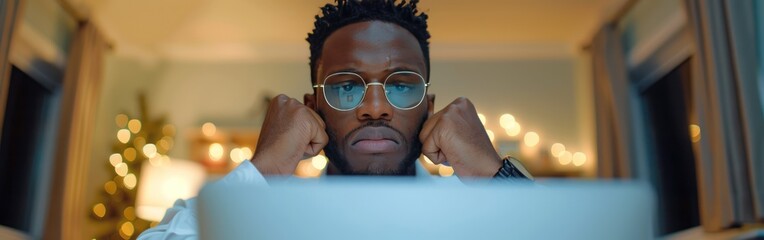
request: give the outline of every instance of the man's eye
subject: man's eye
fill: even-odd
[[[350,84],[346,84],[339,86],[341,87],[343,91],[348,91],[346,92],[352,91],[355,87],[356,85],[351,83]]]
[[[408,91],[413,88],[410,85],[402,83],[396,83],[392,85],[394,86],[393,87],[396,92],[404,92]]]

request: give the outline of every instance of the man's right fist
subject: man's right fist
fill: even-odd
[[[329,141],[325,129],[325,123],[316,112],[298,101],[285,95],[281,94],[272,99],[268,107],[267,113],[261,130],[255,153],[251,161],[263,175],[292,175],[299,161],[317,155]]]

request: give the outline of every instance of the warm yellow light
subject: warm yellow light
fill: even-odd
[[[166,136],[174,136],[176,132],[175,126],[171,124],[169,124],[162,127],[162,133]]]
[[[106,212],[105,204],[99,203],[95,205],[94,205],[92,210],[96,216],[100,218],[105,216]]]
[[[155,157],[157,154],[157,150],[156,145],[152,144],[145,144],[143,148],[143,153],[146,157],[151,158]]]
[[[209,150],[209,155],[212,161],[219,161],[221,160],[223,156],[225,151],[222,145],[218,143],[214,143],[210,145]]]
[[[232,162],[233,161],[235,163],[239,163],[243,161],[242,153],[241,149],[237,148],[235,148],[231,150],[229,156]]]
[[[428,164],[434,164],[427,156],[423,155],[422,156],[424,161]]]
[[[118,128],[125,128],[127,124],[129,119],[127,115],[123,114],[118,114],[115,118],[115,122]]]
[[[109,181],[104,184],[104,188],[107,193],[111,195],[115,193],[117,189],[117,184],[113,181]]]
[[[481,122],[484,127],[486,123],[486,118],[484,114],[478,113],[478,118],[479,116],[480,122]]]
[[[512,122],[512,123],[508,129],[505,129],[506,133],[510,136],[513,137],[518,136],[522,129],[519,123],[515,122]]]
[[[312,158],[311,163],[313,167],[319,170],[323,170],[326,167],[328,160],[325,156],[321,155],[317,155]]]
[[[312,159],[308,160],[303,160],[299,161],[297,166],[295,170],[295,175],[299,177],[307,178],[311,178],[320,177],[321,173],[321,171],[313,166],[312,165]]]
[[[166,144],[166,146],[163,146],[163,148],[168,150],[172,148],[174,144],[174,141],[172,137],[165,136],[159,140],[164,143],[162,144]]]
[[[242,152],[243,159],[245,160],[249,160],[251,159],[253,155],[253,150],[248,147],[244,147],[240,148]]]
[[[128,161],[132,161],[131,162],[135,160],[137,153],[135,149],[131,147],[130,148],[126,148],[123,153],[124,158]]]
[[[121,155],[117,153],[110,154],[109,161],[112,166],[116,166],[118,163],[122,163],[122,157]]]
[[[123,182],[126,188],[132,190],[137,184],[137,180],[136,176],[132,173],[129,173],[124,177]]]
[[[537,133],[533,132],[527,132],[524,137],[524,141],[525,145],[529,147],[533,147],[537,145],[539,143],[540,139],[539,135]]]
[[[581,152],[577,152],[572,155],[572,163],[576,166],[581,166],[586,162],[587,158],[585,154]]]
[[[130,139],[130,131],[126,129],[120,129],[117,133],[117,137],[118,141],[124,144],[126,144]]]
[[[153,166],[157,166],[157,167],[161,166],[165,164],[170,164],[170,160],[169,156],[165,155],[159,155],[159,153],[156,157],[152,158],[149,159],[149,163]]]
[[[699,126],[695,124],[690,124],[689,126],[689,130],[692,142],[699,142],[701,138],[701,130]]]
[[[121,225],[120,232],[127,236],[132,236],[134,233],[134,227],[132,223],[128,221],[129,222],[126,222]]]
[[[128,168],[127,164],[123,163],[120,163],[115,166],[115,173],[119,175],[124,177],[127,173],[128,172]]]
[[[495,140],[495,136],[494,132],[490,130],[486,130],[487,136],[488,134],[489,139],[491,142],[492,144]]]
[[[142,149],[143,147],[146,143],[146,139],[142,137],[136,137],[133,141],[133,146],[137,149]]]
[[[559,157],[562,152],[566,150],[565,146],[563,144],[559,143],[555,143],[551,146],[550,151],[553,157]]]
[[[500,126],[506,130],[506,129],[510,129],[512,127],[512,123],[515,122],[515,119],[513,115],[506,113],[500,116]]]
[[[136,218],[135,209],[135,208],[131,206],[129,207],[128,207],[123,210],[123,215],[124,213],[125,218],[131,221],[135,219]]]
[[[216,125],[210,122],[207,122],[202,125],[202,131],[205,136],[210,137],[214,136],[216,132]]]
[[[571,153],[567,151],[563,151],[558,158],[559,163],[563,165],[567,165],[571,163],[572,159],[572,155]]]
[[[133,119],[128,122],[128,129],[133,133],[138,133],[141,129],[141,122],[137,119]]]
[[[445,177],[449,177],[453,175],[454,173],[454,171],[452,167],[443,165],[440,165],[438,169],[438,172],[440,176]]]

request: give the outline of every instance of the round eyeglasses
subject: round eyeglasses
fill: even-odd
[[[324,97],[327,103],[333,108],[339,111],[349,111],[355,109],[360,105],[364,98],[369,86],[382,86],[384,90],[387,101],[394,107],[403,110],[408,110],[417,107],[423,100],[426,94],[426,90],[430,83],[426,83],[423,77],[418,73],[411,71],[398,71],[390,74],[383,83],[373,82],[367,84],[360,75],[352,72],[339,72],[328,75],[324,80],[322,84],[316,84],[312,88],[322,88]]]

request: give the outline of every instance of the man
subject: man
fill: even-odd
[[[337,0],[335,5],[328,4],[322,8],[322,16],[316,16],[315,29],[307,36],[311,51],[310,62],[313,93],[304,95],[304,104],[281,94],[271,101],[262,129],[256,152],[251,161],[243,163],[220,182],[249,182],[266,185],[264,176],[291,175],[300,160],[317,155],[323,149],[329,160],[326,175],[406,175],[427,174],[416,170],[416,161],[422,153],[437,164],[446,163],[451,165],[459,178],[527,178],[531,176],[513,159],[500,157],[494,149],[472,103],[465,98],[456,99],[438,113],[433,112],[435,95],[427,95],[430,70],[427,23],[427,15],[416,10],[417,0],[397,3],[393,0]],[[143,233],[141,239],[168,238],[194,236],[197,228],[193,199],[186,201],[179,200],[174,207],[168,210],[160,225]]]

